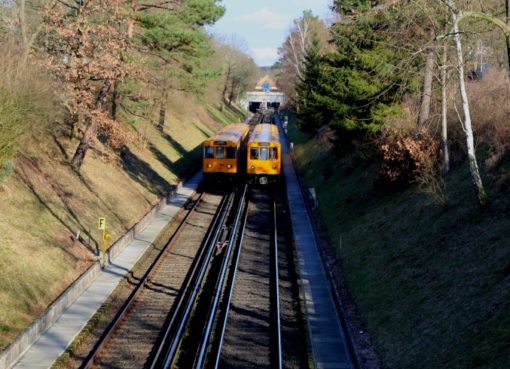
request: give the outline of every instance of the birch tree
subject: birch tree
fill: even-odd
[[[321,44],[325,44],[328,32],[325,24],[317,17],[313,15],[311,11],[304,11],[302,17],[295,20],[285,41],[278,51],[280,59],[281,71],[278,79],[278,83],[291,100],[295,100],[295,92],[296,84],[304,78],[305,62],[305,57],[314,39],[320,40]]]
[[[457,68],[459,83],[459,89],[464,117],[463,126],[466,138],[466,144],[470,171],[474,188],[478,201],[481,206],[485,206],[488,200],[488,196],[483,184],[480,173],[476,156],[469,103],[466,87],[462,44],[459,23],[464,20],[470,18],[483,20],[491,23],[502,30],[506,37],[510,34],[510,30],[506,22],[489,14],[477,12],[463,11],[458,8],[453,0],[441,0],[449,8],[452,25],[452,32],[456,51],[457,61]]]

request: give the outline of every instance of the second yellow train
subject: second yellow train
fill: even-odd
[[[249,125],[240,123],[228,126],[214,136],[204,141],[203,146],[203,172],[205,178],[212,178],[245,179],[249,182],[264,185],[277,182],[281,174],[282,153],[278,127],[272,124],[259,124],[254,127],[253,132],[249,135]]]
[[[278,127],[272,124],[260,124],[256,125],[248,141],[246,150],[247,160],[246,173],[249,181],[253,183],[258,183],[262,185],[275,182],[279,179],[281,172],[281,148]]]

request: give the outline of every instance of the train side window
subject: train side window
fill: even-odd
[[[270,159],[273,160],[277,160],[278,156],[278,149],[276,148],[270,148]]]
[[[257,148],[251,148],[250,151],[250,159],[254,160],[258,160],[259,158],[259,149]]]
[[[268,153],[269,149],[267,148],[261,148],[260,151],[260,160],[268,160]]]
[[[214,148],[209,146],[208,147],[204,147],[204,157],[207,158],[214,158]]]
[[[225,147],[217,146],[216,149],[216,159],[224,159],[225,157]]]
[[[227,155],[227,159],[235,159],[236,157],[236,151],[237,151],[235,147],[227,147],[226,150]]]

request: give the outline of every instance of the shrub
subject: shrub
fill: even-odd
[[[391,187],[397,189],[403,188],[412,183],[418,183],[429,180],[431,174],[437,174],[436,166],[439,161],[439,144],[438,140],[425,130],[415,133],[408,132],[392,128],[385,131],[380,140],[380,152],[382,159],[382,166],[378,173],[376,180],[376,184],[380,186]]]
[[[22,63],[22,57],[21,52],[14,41],[7,40],[0,45],[0,182],[4,181],[12,170],[13,166],[12,160],[15,156],[19,140],[30,126],[30,132],[36,134],[49,123],[49,118],[55,114],[54,91],[52,84],[38,65],[36,61],[30,60],[26,63]]]

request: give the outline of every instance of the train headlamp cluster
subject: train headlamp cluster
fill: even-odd
[[[230,169],[232,168],[232,165],[231,164],[227,164],[227,168]]]
[[[212,164],[207,164],[207,168],[212,168]]]

